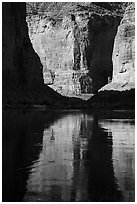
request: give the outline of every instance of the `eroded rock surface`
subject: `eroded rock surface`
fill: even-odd
[[[2,36],[3,44],[2,56],[3,60],[3,103],[8,105],[8,107],[14,105],[16,107],[18,103],[25,104],[44,104],[55,105],[58,101],[61,107],[64,102],[64,107],[68,106],[73,108],[78,107],[79,100],[72,98],[72,100],[61,96],[57,93],[68,96],[77,96],[85,98],[85,94],[95,93],[100,88],[109,82],[110,83],[100,90],[128,90],[134,87],[134,58],[135,54],[134,41],[134,3],[130,4],[126,10],[117,32],[117,27],[121,18],[114,12],[109,12],[103,8],[102,11],[97,5],[96,13],[90,3],[81,5],[77,9],[77,4],[73,2],[75,6],[69,13],[63,13],[62,18],[53,14],[54,18],[51,18],[51,11],[46,15],[45,13],[34,15],[28,15],[27,20],[29,27],[29,34],[32,40],[29,39],[26,18],[25,3],[3,3],[3,32]],[[58,92],[51,90],[47,85],[48,85]],[[44,74],[44,80],[43,80],[42,70]],[[61,3],[67,5],[70,3]],[[104,5],[108,7],[108,4],[102,4]],[[34,46],[32,48],[31,40]],[[46,85],[43,84],[45,80]],[[100,102],[102,102],[100,97]],[[113,49],[114,42],[114,51]]]
[[[57,101],[57,98],[60,98],[59,94],[58,94],[44,84],[43,76],[42,71],[42,65],[39,57],[33,48],[28,34],[28,29],[26,21],[26,3],[9,2],[11,3],[5,2],[2,5],[2,41],[3,45],[2,50],[2,60],[3,88],[3,103],[4,107],[9,107],[13,106],[16,107],[20,104],[26,105],[31,104],[55,104],[55,101]]]
[[[115,38],[114,45],[112,60],[113,60],[113,74],[112,83],[108,85],[104,86],[102,90],[120,90],[118,91],[126,90],[130,90],[131,88],[135,88],[135,4],[133,3],[128,6],[120,23],[117,34]]]
[[[98,89],[99,89],[106,84],[111,81],[113,68],[112,61],[112,54],[114,41],[117,30],[121,17],[118,16],[111,12],[106,11],[105,9],[101,10],[98,6],[95,8],[87,2],[86,6],[76,7],[75,10],[63,13],[61,18],[56,19],[54,15],[49,12],[45,13],[39,13],[36,15],[28,15],[27,18],[28,25],[30,38],[33,45],[34,49],[38,54],[40,58],[43,65],[43,70],[44,82],[55,90],[63,95],[68,96],[78,96],[80,97],[85,94],[91,94],[96,93]],[[72,4],[70,8],[73,8]]]
[[[118,28],[118,31],[115,39],[113,53],[113,72],[112,83],[108,84],[99,90],[98,94],[94,95],[88,102],[88,106],[106,108],[112,109],[110,108],[117,109],[135,109],[135,7],[134,2],[127,7],[127,8],[124,14],[124,16]]]

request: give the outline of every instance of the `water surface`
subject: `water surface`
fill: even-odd
[[[92,113],[76,112],[53,112],[49,113],[39,112],[27,112],[23,113],[11,112],[7,112],[3,114],[3,201],[26,201],[24,202],[39,201],[92,201],[96,202],[111,201],[134,201],[134,193],[135,187],[134,183],[135,175],[135,152],[134,148],[135,126],[133,117],[123,116],[122,118],[122,113],[113,115],[110,112],[109,115]]]

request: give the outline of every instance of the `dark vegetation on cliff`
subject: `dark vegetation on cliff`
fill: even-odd
[[[135,90],[133,89],[129,90],[123,91],[116,91],[112,90],[112,91],[105,90],[100,92],[96,94],[92,97],[86,102],[87,107],[91,108],[92,109],[107,109],[105,108],[112,110],[110,109],[120,110],[125,109],[134,110],[135,108]]]

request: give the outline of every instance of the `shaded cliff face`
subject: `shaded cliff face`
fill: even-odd
[[[86,50],[88,66],[91,78],[92,78],[92,85],[93,93],[97,92],[98,90],[106,84],[110,83],[112,76],[113,71],[112,54],[115,36],[116,34],[120,19],[117,17],[106,15],[102,16],[101,18],[96,15],[95,16],[91,18],[88,24],[89,28],[89,32],[88,37],[90,43]]]
[[[3,3],[2,6],[3,21],[2,22],[2,31],[3,31],[2,35],[3,51],[2,55],[3,59],[3,80],[7,80],[8,82],[12,81],[12,83],[18,83],[16,84],[30,87],[28,86],[34,85],[34,80],[36,85],[39,84],[43,84],[42,67],[38,55],[35,53],[32,47],[30,40],[28,36],[28,31],[26,21],[26,8],[25,3]]]
[[[42,65],[38,56],[33,49],[28,35],[28,31],[26,21],[26,7],[25,3],[15,3],[2,3],[2,41],[3,45],[2,50],[2,60],[3,90],[3,105],[8,107],[12,106],[16,107],[19,103],[23,104],[32,103],[36,103],[36,101],[41,100],[39,96],[36,96],[38,92],[34,89],[43,85]],[[37,99],[35,101],[35,96]]]
[[[93,6],[86,4],[86,6],[81,7],[69,12],[63,12],[58,21],[55,17],[55,10],[51,15],[51,12],[44,13],[42,12],[36,15],[28,14],[27,19],[29,30],[29,35],[35,51],[37,52],[40,58],[43,65],[43,70],[44,82],[55,90],[63,95],[68,96],[77,96],[81,97],[82,94],[91,94],[96,92],[100,88],[106,84],[111,81],[113,68],[112,61],[112,55],[114,40],[120,20],[120,17],[99,8],[94,11]],[[74,3],[75,7],[78,3]],[[62,8],[58,11],[62,12]],[[71,4],[71,11],[73,7]]]

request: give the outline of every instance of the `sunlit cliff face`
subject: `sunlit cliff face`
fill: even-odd
[[[115,41],[113,53],[113,63],[114,67],[113,78],[113,82],[116,83],[122,84],[124,86],[128,86],[128,85],[134,88],[135,80],[135,7],[134,3],[127,7],[127,8],[122,19],[119,28],[118,26],[118,31],[116,36]]]
[[[116,36],[114,40],[114,45],[112,57],[113,64],[113,68],[112,83],[109,84],[102,88],[102,90],[115,90],[122,91],[126,90],[135,89],[135,4],[133,3],[127,7],[124,14],[119,26],[117,32]]]
[[[134,86],[134,64],[135,52],[134,33],[135,29],[134,22],[135,24],[134,15],[134,3],[126,8],[124,15],[105,13],[102,14],[99,10],[96,14],[96,10],[91,12],[88,6],[87,10],[81,9],[68,14],[64,14],[63,17],[58,20],[51,17],[43,13],[35,15],[28,15],[27,19],[29,31],[29,35],[34,49],[38,54],[41,60],[43,67],[43,72],[44,82],[56,91],[66,96],[77,96],[82,97],[82,94],[92,94],[97,92],[101,88],[112,81],[113,83],[117,83],[118,91],[121,86],[126,86],[126,89],[130,88]]]
[[[99,15],[84,11],[76,11],[76,13],[68,16],[64,16],[62,20],[58,22],[45,16],[46,15],[27,16],[27,19],[29,31],[29,35],[34,49],[38,54],[40,58],[43,65],[43,75],[45,84],[47,84],[52,88],[63,95],[69,96],[74,95],[74,96],[84,94],[89,94],[94,93],[100,88],[106,84],[111,81],[112,77],[113,68],[112,61],[112,55],[114,40],[120,20],[120,18],[115,16],[109,15]]]

